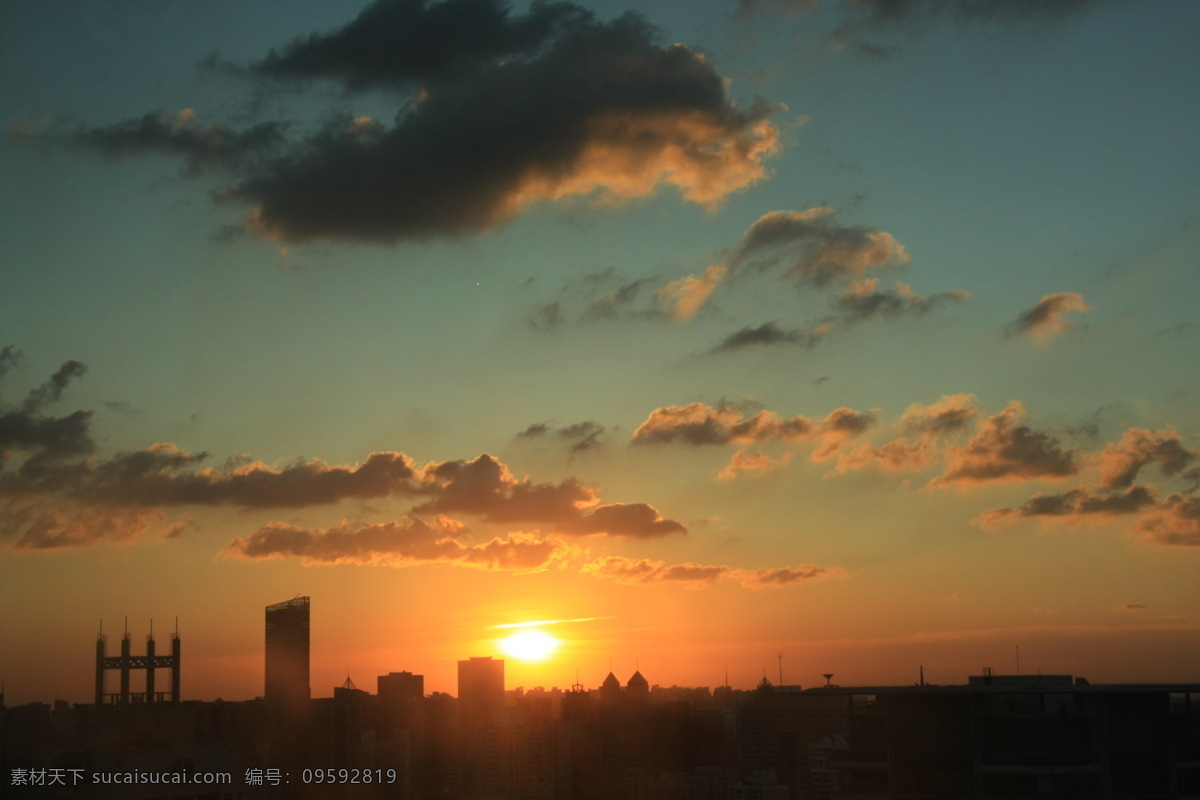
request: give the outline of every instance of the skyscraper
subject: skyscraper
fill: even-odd
[[[476,727],[494,724],[504,704],[504,661],[486,657],[473,657],[458,662],[458,691],[460,718],[468,727]]]
[[[306,704],[311,697],[309,677],[310,617],[310,597],[305,596],[267,606],[265,612],[265,697],[267,701],[297,708]]]

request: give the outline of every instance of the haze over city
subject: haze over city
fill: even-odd
[[[829,672],[848,685],[959,683],[988,665],[1006,673],[1085,675],[1094,682],[1195,682],[1200,674],[1200,374],[1196,373],[1200,188],[1199,5],[1182,0],[1039,2],[751,0],[630,6],[613,2],[58,2],[8,1],[0,11],[0,492],[0,672],[6,703],[91,700],[96,634],[182,634],[182,699],[246,699],[263,695],[263,606],[300,595],[311,597],[311,694],[403,670],[424,675],[425,690],[454,693],[459,659],[503,657],[507,687],[597,686],[609,671],[666,686],[820,685]]]

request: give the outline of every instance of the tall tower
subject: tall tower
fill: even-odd
[[[310,625],[310,597],[305,596],[267,606],[265,611],[265,700],[298,709],[305,706],[311,697],[309,673]]]

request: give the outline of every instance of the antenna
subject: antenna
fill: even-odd
[[[1015,645],[1016,655],[1016,672],[1018,676],[1021,675],[1019,645]]]
[[[783,654],[780,652],[777,657],[779,666],[779,685],[782,687],[784,684],[783,680],[782,663]]]

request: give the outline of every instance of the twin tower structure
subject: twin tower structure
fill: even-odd
[[[124,706],[134,703],[179,702],[181,681],[181,642],[176,621],[176,630],[171,634],[171,654],[157,654],[153,628],[147,637],[145,655],[132,655],[132,640],[127,628],[122,636],[119,656],[107,656],[107,637],[101,631],[96,643],[95,704]],[[291,600],[267,606],[265,612],[265,700],[290,708],[303,708],[311,698],[309,664],[310,634],[310,597],[298,596]],[[170,691],[157,691],[156,672],[161,669],[170,670]],[[105,678],[108,671],[119,671],[120,687],[118,692],[106,692]],[[131,691],[131,674],[144,671],[144,691]]]
[[[122,638],[120,656],[106,656],[107,637],[101,631],[96,642],[95,705],[109,704],[123,706],[134,703],[180,702],[181,657],[181,642],[178,631],[178,621],[171,638],[171,655],[157,655],[152,625],[146,641],[145,655],[135,655],[131,654],[132,644],[126,621],[126,628]],[[120,671],[120,692],[110,693],[105,691],[105,676],[107,671]],[[160,669],[170,669],[170,691],[156,691],[156,671]],[[135,671],[145,671],[144,692],[130,691],[131,675]]]

